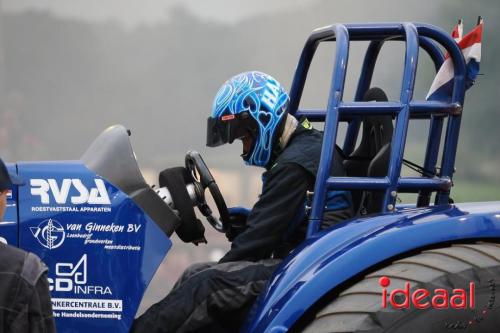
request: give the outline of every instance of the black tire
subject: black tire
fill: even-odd
[[[308,333],[371,332],[402,332],[406,333],[437,332],[479,332],[483,333],[500,332],[500,287],[500,268],[500,244],[482,242],[471,244],[456,244],[449,247],[427,250],[415,255],[398,260],[366,276],[362,280],[341,292],[337,297],[317,313],[314,319],[303,331]],[[412,306],[408,309],[395,309],[388,303],[386,309],[382,309],[382,288],[378,281],[383,275],[391,279],[391,285],[386,289],[403,288],[405,282],[410,282],[410,293],[417,288],[425,288],[433,292],[437,287],[447,289],[451,296],[453,288],[463,288],[469,291],[469,282],[475,282],[475,309],[416,309]]]

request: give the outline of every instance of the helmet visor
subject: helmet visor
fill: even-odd
[[[226,115],[219,118],[208,117],[207,122],[207,147],[214,147],[222,145],[228,143],[232,143],[236,139],[240,138],[244,136],[246,131],[245,127],[240,118],[240,115],[230,115]]]

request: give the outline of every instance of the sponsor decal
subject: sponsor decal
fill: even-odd
[[[433,291],[422,288],[417,289],[410,293],[410,282],[405,282],[404,289],[393,289],[389,294],[387,288],[390,284],[390,279],[384,276],[379,279],[379,283],[382,288],[382,308],[388,308],[388,300],[391,307],[395,309],[408,309],[411,307],[418,309],[425,309],[429,308],[440,309],[446,309],[450,308],[457,309],[475,308],[475,284],[470,281],[468,290],[464,289],[453,289],[451,293],[446,289],[442,288],[438,288]]]
[[[64,204],[69,203],[77,205],[80,204],[92,204],[109,205],[110,201],[103,179],[94,179],[96,187],[89,189],[84,185],[80,179],[63,179],[61,183],[59,183],[54,179],[30,179],[31,190],[31,194],[40,196],[40,200],[42,204],[50,204],[52,199],[58,204]],[[69,192],[73,187],[78,193],[78,195],[69,196]]]
[[[81,223],[71,223],[63,224],[54,219],[48,219],[43,221],[36,227],[30,227],[31,235],[44,247],[50,250],[58,248],[68,239],[82,242],[77,247],[96,245],[108,250],[138,251],[142,248],[140,244],[130,244],[131,241],[141,242],[142,237],[129,237],[127,236],[117,237],[117,235],[121,235],[138,234],[142,228],[142,224],[135,224],[131,223],[123,225],[113,223],[103,224],[95,222]],[[120,239],[126,243],[120,245]]]
[[[69,242],[69,246],[73,247],[92,246],[105,250],[132,251],[141,251],[143,237],[129,237],[128,234],[141,234],[143,230],[141,223],[137,224],[130,223],[126,224],[115,223],[111,214],[109,218],[92,216],[87,213],[111,213],[111,202],[105,181],[97,178],[85,183],[79,178],[50,179],[32,178],[30,182],[30,192],[34,199],[35,204],[29,208],[34,215],[40,212],[57,213],[77,213],[73,215],[56,215],[67,220],[60,222],[53,219],[44,220],[37,227],[34,223],[30,229],[31,233],[42,246],[51,250],[56,249]]]
[[[96,178],[92,187],[85,186],[80,179],[63,179],[59,181],[52,179],[30,179],[30,194],[39,198],[40,206],[33,206],[31,209],[32,212],[112,212],[110,207],[111,203],[104,181]]]
[[[87,256],[85,253],[76,264],[70,263],[57,263],[55,267],[55,278],[49,278],[49,289],[51,290],[62,292],[72,292],[75,294],[82,294],[87,295],[91,294],[96,295],[112,295],[111,289],[106,286],[87,285]]]
[[[230,120],[235,119],[235,115],[233,114],[229,115],[226,115],[221,117],[222,122],[223,121],[227,121]]]
[[[488,282],[488,287],[490,295],[485,305],[475,310],[471,316],[468,320],[452,321],[445,321],[444,325],[446,329],[450,330],[453,329],[467,329],[483,322],[490,313],[495,307],[496,301],[496,284],[494,279],[490,279]]]
[[[49,289],[51,290],[67,292],[68,291],[72,291],[74,285],[82,285],[86,284],[87,280],[87,256],[85,253],[76,264],[70,263],[57,263],[55,267],[55,279],[49,278]]]
[[[32,234],[42,246],[51,250],[60,247],[63,243],[65,239],[66,234],[64,229],[62,225],[57,221],[53,219],[48,219],[43,221],[36,227],[29,227]]]
[[[113,312],[122,311],[122,300],[106,299],[107,300],[99,299],[85,299],[63,298],[54,298],[52,301],[53,310],[62,310],[85,311],[101,311],[106,312],[111,311]]]
[[[437,288],[431,291],[425,288],[420,288],[410,291],[410,282],[405,282],[403,289],[394,289],[389,292],[387,289],[391,283],[390,278],[384,276],[379,279],[379,283],[382,288],[382,296],[381,305],[383,309],[390,307],[394,309],[403,309],[401,310],[414,309],[420,310],[431,309],[444,310],[448,309],[465,310],[470,311],[471,316],[468,320],[455,321],[451,322],[447,320],[443,321],[445,329],[465,329],[478,324],[485,320],[490,311],[494,309],[496,302],[496,284],[494,279],[488,280],[488,286],[490,293],[487,303],[480,306],[476,305],[476,296],[475,294],[476,286],[474,282],[470,282],[467,288],[456,288],[449,291],[443,288]]]
[[[123,310],[123,301],[120,299],[111,299],[105,297],[112,297],[113,293],[109,286],[97,285],[88,280],[88,258],[86,253],[76,263],[70,262],[57,263],[55,267],[55,277],[48,278],[50,291],[54,293],[64,293],[65,297],[61,298],[57,297],[52,297],[52,304],[55,317],[83,318],[112,319],[121,320],[121,313]]]
[[[113,223],[107,224],[102,224],[95,222],[89,222],[84,224],[80,223],[71,223],[66,225],[66,237],[69,239],[79,239],[82,241],[82,245],[88,246],[93,245],[101,246],[107,250],[140,251],[142,247],[138,244],[119,244],[119,238],[123,238],[128,243],[132,241],[139,241],[143,238],[137,237],[117,237],[117,235],[138,234],[142,228],[142,224],[132,224],[122,225]]]

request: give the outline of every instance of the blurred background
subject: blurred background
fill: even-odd
[[[111,124],[123,124],[132,131],[132,142],[142,170],[151,184],[156,183],[158,171],[183,164],[185,151],[192,149],[200,151],[211,168],[229,205],[251,206],[259,194],[261,169],[244,167],[239,155],[241,150],[239,144],[212,149],[205,149],[205,128],[214,95],[223,82],[231,76],[246,70],[260,70],[275,76],[285,87],[289,88],[302,46],[313,29],[336,22],[419,21],[435,24],[450,32],[459,17],[465,19],[465,33],[474,27],[478,14],[485,18],[481,67],[481,76],[467,94],[457,159],[457,171],[452,196],[457,201],[500,200],[500,170],[500,132],[497,128],[500,117],[496,98],[500,92],[500,66],[497,60],[500,47],[495,31],[500,31],[500,2],[496,0],[450,0],[418,1],[382,0],[372,1],[350,0],[241,0],[0,0],[0,155],[5,161],[78,159],[98,134]],[[228,248],[227,240],[207,226],[209,244],[198,247],[182,243],[174,236],[174,248],[160,268],[148,290],[140,311],[163,297],[182,270],[190,263],[218,259]],[[320,47],[311,69],[301,107],[325,107],[332,66],[334,44]],[[402,76],[404,45],[398,41],[384,47],[373,82],[387,91],[390,99],[398,99]],[[421,164],[428,123],[415,122],[411,127],[407,142],[407,158]],[[366,43],[352,44],[345,99],[352,99]],[[429,58],[421,52],[415,99],[424,99],[435,73]]]

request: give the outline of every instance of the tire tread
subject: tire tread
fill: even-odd
[[[415,255],[394,261],[393,263],[365,276],[364,279],[342,291],[334,300],[318,312],[315,319],[307,326],[303,332],[326,333],[338,333],[372,331],[382,331],[382,326],[376,314],[381,311],[379,304],[382,293],[378,280],[382,275],[391,278],[391,285],[399,289],[405,281],[410,281],[410,287],[424,283],[432,283],[437,280],[443,280],[448,281],[447,276],[451,274],[467,274],[477,268],[486,268],[500,264],[500,244],[482,242],[470,244],[455,244],[451,246],[423,251]],[[395,311],[386,308],[384,312]]]

